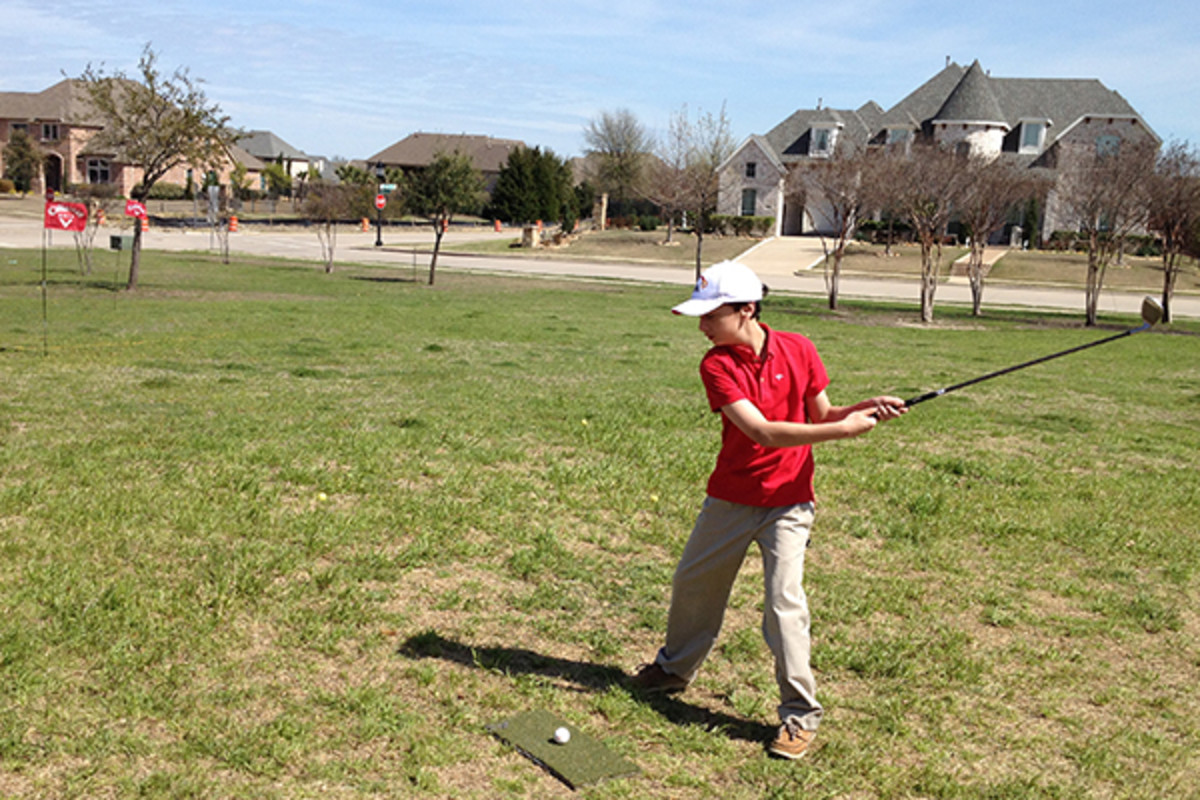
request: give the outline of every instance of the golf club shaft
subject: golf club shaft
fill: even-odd
[[[1047,361],[1122,338],[1144,330],[1151,326],[1148,322],[1140,326],[1112,336],[1081,345],[996,371],[959,383],[939,389],[931,391],[905,401],[905,405],[909,407],[965,387]]]

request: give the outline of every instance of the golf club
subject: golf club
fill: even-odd
[[[971,385],[1053,359],[1113,341],[1146,330],[1160,321],[1163,314],[1162,306],[1152,297],[1145,296],[1141,305],[1141,316],[1143,324],[1115,335],[1048,355],[986,374],[966,381],[922,394],[906,401],[905,405],[909,407]]]

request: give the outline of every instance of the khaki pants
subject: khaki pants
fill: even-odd
[[[775,672],[780,694],[779,716],[782,722],[793,720],[806,730],[816,730],[823,711],[815,696],[815,680],[810,667],[810,614],[802,585],[805,553],[815,512],[811,503],[774,508],[762,508],[737,504],[707,497],[674,574],[666,642],[655,660],[666,671],[691,681],[712,648],[721,627],[731,587],[752,541],[758,544],[763,559],[765,596],[762,632],[775,660]]]

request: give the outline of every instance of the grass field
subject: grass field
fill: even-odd
[[[665,263],[680,266],[695,265],[696,239],[689,233],[674,232],[672,244],[666,245],[666,228],[655,231],[613,229],[605,231],[592,231],[574,238],[566,245],[530,249],[513,247],[520,242],[520,237],[488,242],[476,240],[447,248],[447,253],[455,250],[493,255],[517,255],[523,258],[566,259],[599,261],[613,261],[640,263]],[[701,252],[702,264],[707,265],[736,257],[752,247],[758,240],[742,237],[709,236],[704,239]]]
[[[639,765],[643,774],[575,792],[582,798],[1151,798],[1200,796],[1200,470],[1200,324],[1183,322],[930,401],[863,438],[817,448],[818,517],[807,571],[819,692],[827,710],[815,753],[799,764],[768,759],[763,747],[777,725],[771,661],[759,634],[761,572],[752,553],[735,587],[722,638],[696,684],[676,699],[642,699],[623,687],[622,674],[651,658],[662,638],[671,572],[698,507],[719,437],[695,373],[705,343],[692,322],[665,312],[687,289],[442,274],[434,289],[387,270],[347,266],[328,276],[313,266],[146,253],[139,292],[112,292],[110,276],[80,277],[69,253],[52,253],[44,330],[38,253],[2,251],[0,282],[0,798],[552,798],[573,793],[487,733],[486,725],[530,709],[550,709]],[[832,375],[835,403],[884,390],[906,396],[1099,337],[1067,316],[990,312],[981,320],[939,305],[937,324],[919,327],[915,308],[850,304],[833,314],[815,300],[772,297],[765,321],[814,338]],[[1136,320],[1103,318],[1105,329],[1126,329]]]
[[[1011,249],[990,269],[986,280],[990,283],[1082,287],[1086,285],[1087,253],[1073,253],[1044,250],[1021,251]],[[914,245],[894,245],[890,257],[885,257],[883,245],[851,244],[843,261],[843,269],[849,273],[918,277],[921,273],[920,249]],[[1126,291],[1145,291],[1161,297],[1163,278],[1161,257],[1125,256],[1120,263],[1114,263],[1106,269],[1103,285],[1107,290]],[[1175,291],[1181,293],[1195,293],[1200,290],[1200,266],[1193,260],[1184,258],[1181,263]],[[969,253],[967,247],[945,247],[940,275],[947,276],[954,272],[953,261]]]

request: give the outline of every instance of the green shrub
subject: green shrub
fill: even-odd
[[[1132,253],[1135,255],[1145,257],[1160,257],[1162,254],[1162,243],[1155,235],[1134,235],[1127,238],[1126,252]]]
[[[182,200],[187,198],[187,192],[185,187],[180,185],[167,182],[157,182],[152,186],[146,199],[159,200]]]
[[[656,231],[659,225],[659,220],[657,217],[650,215],[644,215],[638,218],[638,226],[641,231]]]
[[[709,224],[708,231],[718,235],[728,235],[760,238],[768,234],[774,226],[774,217],[764,216],[718,215],[714,214],[709,216],[708,220]]]

